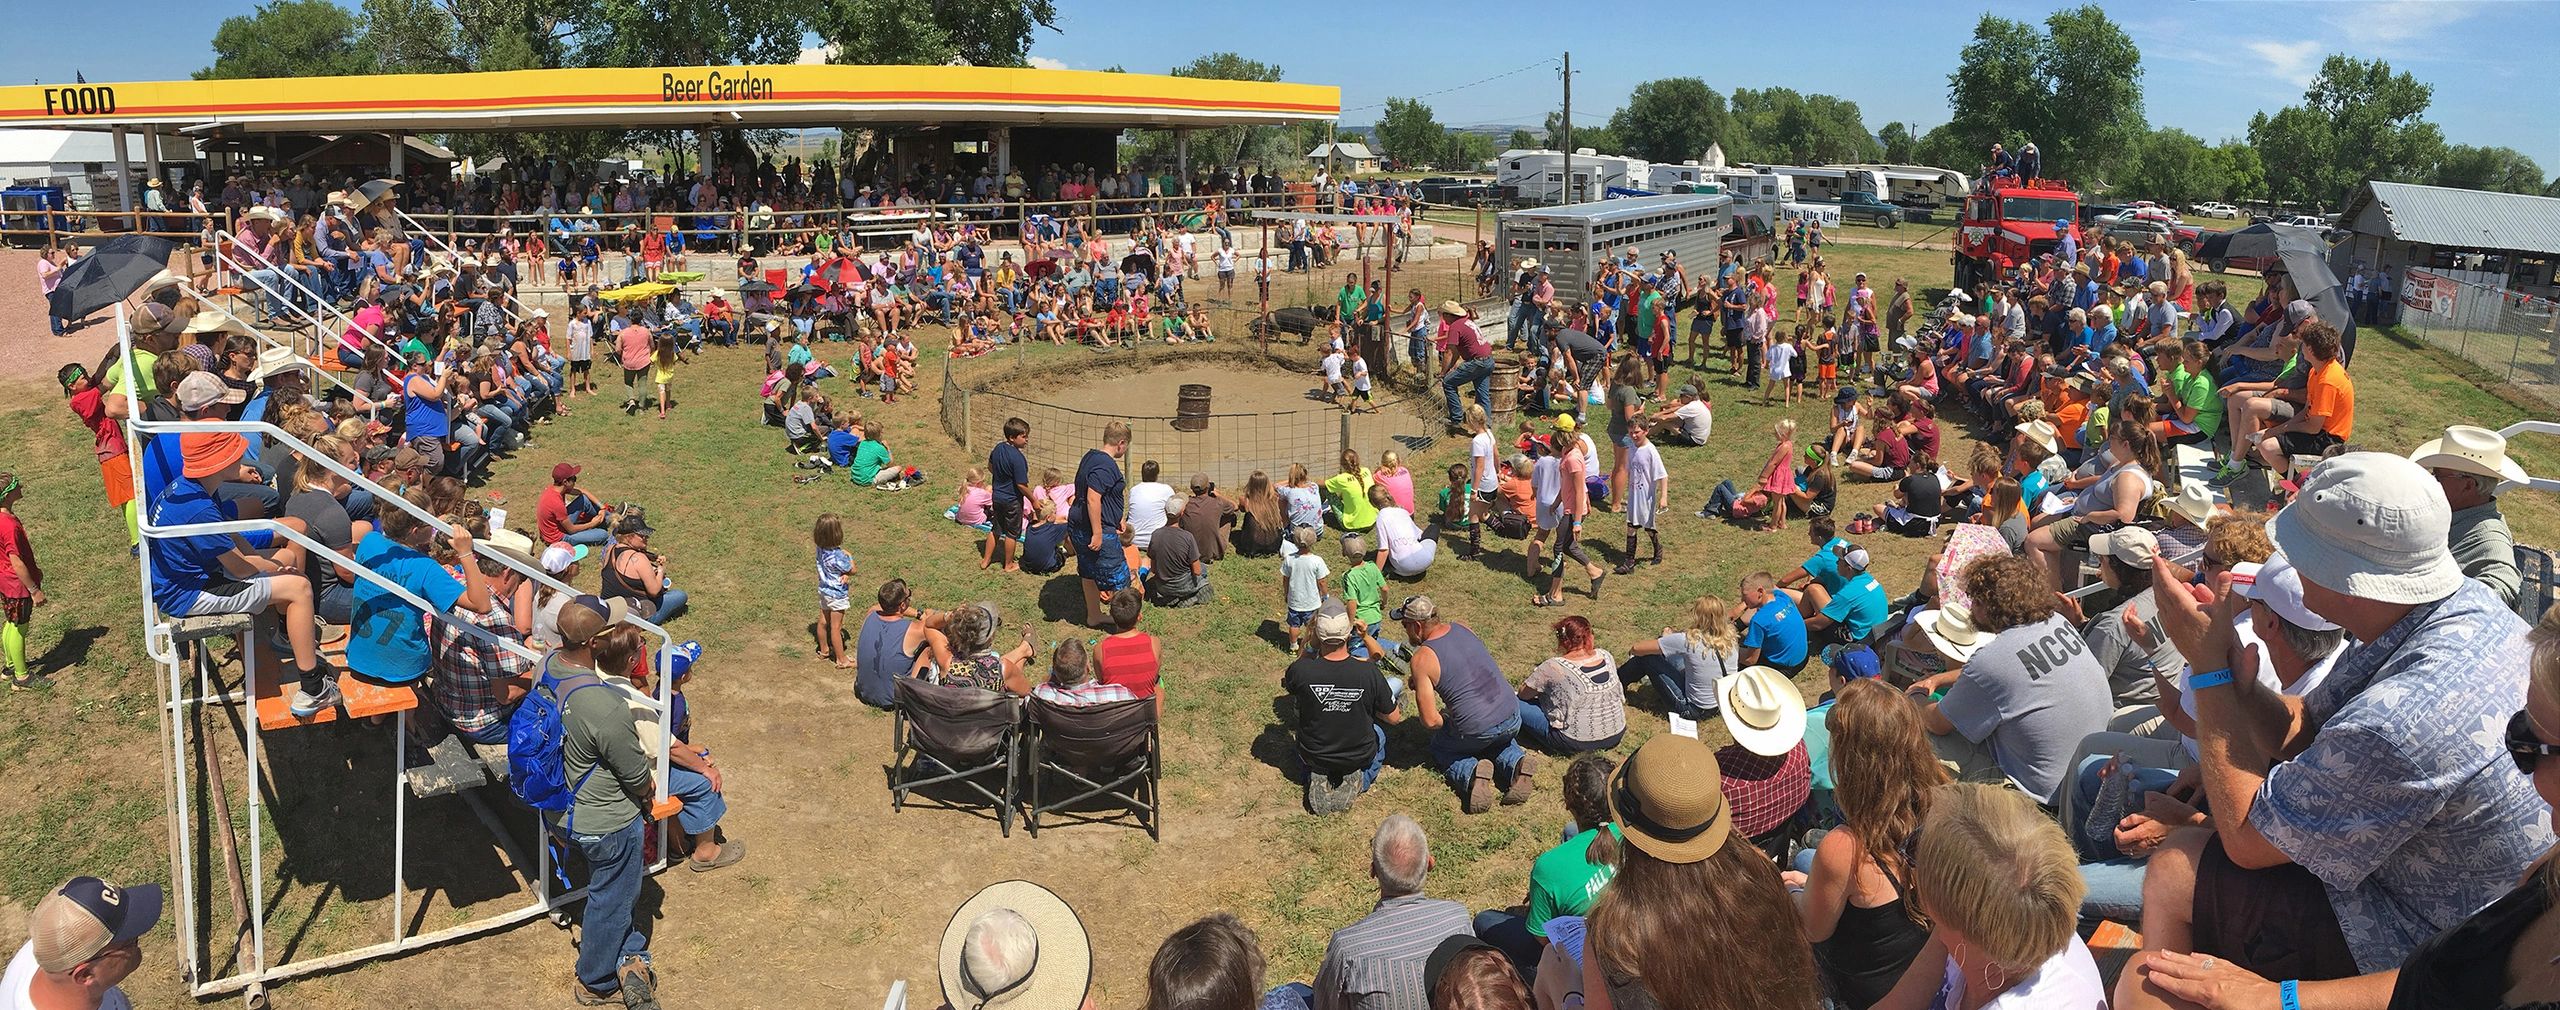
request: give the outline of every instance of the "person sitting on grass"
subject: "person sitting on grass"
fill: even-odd
[[[1305,629],[1322,603],[1324,580],[1332,575],[1329,566],[1313,550],[1320,534],[1313,526],[1297,526],[1290,531],[1289,542],[1295,550],[1284,553],[1281,565],[1281,585],[1288,636],[1287,649],[1292,653],[1302,652],[1306,642]]]
[[[1166,506],[1167,521],[1152,532],[1147,549],[1149,579],[1146,595],[1155,599],[1161,607],[1188,607],[1214,601],[1215,597],[1198,542],[1180,521],[1188,500],[1175,497]]]
[[[1622,739],[1626,728],[1625,691],[1615,658],[1597,645],[1587,618],[1569,615],[1551,626],[1559,653],[1540,664],[1517,689],[1521,732],[1531,741],[1549,749],[1571,753],[1612,750]]]
[[[1353,799],[1374,784],[1384,764],[1387,727],[1404,719],[1399,703],[1400,681],[1382,676],[1374,660],[1353,655],[1353,648],[1376,640],[1347,614],[1323,614],[1311,621],[1312,651],[1293,659],[1280,680],[1294,710],[1294,748],[1306,776],[1306,801],[1311,812],[1319,815],[1347,811]]]
[[[854,486],[891,490],[904,488],[904,468],[894,464],[893,454],[883,439],[885,428],[878,420],[864,422],[862,426],[862,440],[855,450],[848,474]]]
[[[1531,794],[1537,758],[1523,749],[1515,739],[1521,724],[1513,692],[1481,638],[1466,626],[1446,619],[1430,596],[1409,596],[1387,616],[1401,624],[1411,648],[1410,667],[1422,722],[1432,731],[1429,742],[1431,760],[1462,799],[1462,812],[1479,815],[1492,809],[1498,791],[1503,805],[1523,804]]]
[[[1472,935],[1472,925],[1464,904],[1425,896],[1423,887],[1434,864],[1426,832],[1411,816],[1399,812],[1384,819],[1371,840],[1368,874],[1377,882],[1378,900],[1369,914],[1332,933],[1312,984],[1287,983],[1264,995],[1261,1010],[1345,1010],[1349,1008],[1421,1008],[1433,1006],[1428,968],[1432,953],[1447,937]]]
[[[1413,579],[1421,577],[1436,559],[1438,543],[1421,528],[1410,511],[1395,501],[1388,486],[1381,483],[1371,485],[1367,493],[1369,503],[1375,511],[1373,526],[1377,539],[1375,559],[1380,569],[1399,578]]]
[[[1610,813],[1608,798],[1614,762],[1603,753],[1586,753],[1575,758],[1561,777],[1562,802],[1569,818],[1564,840],[1537,856],[1531,866],[1526,901],[1519,912],[1499,908],[1479,913],[1473,921],[1475,936],[1503,953],[1522,973],[1535,971],[1544,948],[1551,942],[1548,925],[1559,917],[1584,916],[1615,874],[1622,839]]]
[[[1843,826],[1822,834],[1818,843],[1799,852],[1782,878],[1794,895],[1826,987],[1851,1006],[1872,1006],[1894,987],[1928,937],[1911,884],[1910,848],[1936,788],[1949,780],[1929,748],[1916,708],[1875,674],[1874,654],[1867,652],[1864,675],[1847,679],[1834,667],[1835,701],[1826,705],[1827,752],[1813,755],[1816,775],[1832,782]]]

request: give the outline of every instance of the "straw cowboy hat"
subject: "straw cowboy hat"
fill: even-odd
[[[1470,314],[1464,306],[1454,299],[1444,300],[1437,309],[1441,314],[1462,318]]]
[[[1807,714],[1802,694],[1784,674],[1767,666],[1749,666],[1720,680],[1717,687],[1722,719],[1738,744],[1757,755],[1784,756],[1802,742]]]
[[[280,226],[291,226],[291,218],[281,209],[262,205],[250,208],[242,213],[242,222],[264,220]]]
[[[1926,620],[1916,622],[1933,646],[1946,658],[1959,663],[1965,662],[1989,639],[1971,620],[1968,606],[1950,603],[1943,606]]]
[[[2206,525],[2215,513],[2215,503],[2210,488],[2203,482],[2191,479],[2181,481],[2179,493],[2167,500],[2167,506],[2199,527]]]
[[[1080,918],[1058,895],[1037,883],[1010,879],[990,885],[963,903],[950,919],[939,945],[939,976],[945,1001],[952,1007],[973,1010],[1016,1008],[1020,1010],[1078,1010],[1087,995],[1094,965],[1090,939]],[[994,963],[985,950],[970,943],[983,918],[996,912],[1012,912],[1028,924],[1036,942],[1029,965]]]
[[[2410,456],[2419,466],[2432,470],[2441,469],[2487,477],[2514,483],[2526,483],[2530,479],[2524,470],[2507,456],[2505,438],[2498,432],[2472,425],[2454,425],[2446,428],[2443,435],[2420,445]]]
[[[1720,768],[1712,750],[1694,738],[1666,733],[1650,738],[1613,772],[1608,795],[1611,818],[1627,842],[1655,859],[1678,864],[1697,863],[1719,852],[1732,831],[1731,812],[1722,794]]]
[[[186,334],[227,333],[253,337],[258,334],[250,327],[231,313],[215,310],[197,312],[188,321],[184,329]]]
[[[280,345],[269,345],[260,350],[256,364],[246,381],[257,382],[278,374],[308,369],[310,363],[296,355],[291,349]]]
[[[2043,420],[2034,420],[2015,425],[2015,430],[2031,441],[2043,447],[2050,453],[2059,453],[2058,429],[2052,422]]]

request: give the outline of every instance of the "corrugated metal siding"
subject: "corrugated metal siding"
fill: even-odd
[[[2387,212],[2390,238],[2450,248],[2505,250],[2560,255],[2560,198],[2456,189],[2400,183],[2370,182],[2357,203],[2376,202]],[[2354,206],[2346,219],[2363,232],[2372,218]]]

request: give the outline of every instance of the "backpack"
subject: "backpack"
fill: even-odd
[[[566,781],[562,714],[566,699],[578,691],[604,685],[593,673],[582,673],[564,680],[553,676],[547,657],[535,690],[528,692],[510,719],[508,729],[509,788],[523,803],[541,812],[563,812],[572,806],[575,796],[595,770],[593,766],[573,785]],[[568,684],[566,694],[559,689]]]
[[[1032,574],[1043,575],[1056,573],[1064,567],[1068,539],[1074,529],[1070,524],[1050,523],[1036,526],[1030,529],[1024,539],[1020,564],[1024,571]]]

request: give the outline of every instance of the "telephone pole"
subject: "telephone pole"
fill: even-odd
[[[1563,101],[1561,122],[1561,131],[1563,156],[1562,167],[1562,191],[1564,198],[1560,202],[1567,205],[1577,202],[1572,198],[1574,187],[1572,169],[1573,149],[1571,115],[1571,85],[1572,73],[1570,51],[1563,53]]]

